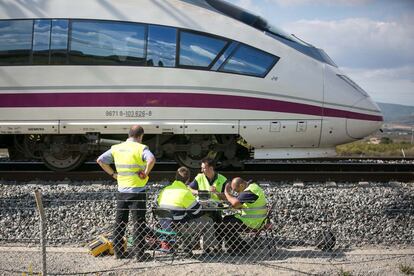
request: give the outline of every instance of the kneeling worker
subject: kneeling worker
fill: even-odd
[[[237,214],[224,217],[223,222],[225,226],[221,229],[221,233],[224,237],[226,244],[229,253],[236,253],[234,254],[245,252],[251,247],[243,241],[238,233],[251,229],[259,229],[266,217],[267,211],[266,205],[268,204],[263,189],[255,183],[249,184],[241,178],[237,177],[232,180],[230,184],[226,185],[225,190],[225,196],[234,209],[241,209],[241,214]],[[237,192],[238,196],[236,197],[232,195],[231,190]]]
[[[212,219],[204,214],[201,206],[186,184],[189,182],[190,176],[190,172],[188,168],[184,167],[180,167],[176,173],[175,181],[161,190],[157,199],[158,208],[169,211],[172,219],[172,228],[176,231],[186,236],[185,244],[185,248],[188,253],[191,253],[193,248],[198,242],[201,235],[204,235],[204,249],[215,245],[215,239]]]

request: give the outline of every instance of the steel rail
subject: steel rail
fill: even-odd
[[[396,181],[409,182],[414,181],[414,163],[386,163],[324,162],[320,162],[294,163],[285,161],[269,163],[263,162],[248,163],[242,168],[233,168],[220,170],[226,177],[231,178],[237,176],[258,181],[340,181],[378,181],[382,182],[391,181]],[[49,171],[41,162],[0,162],[0,179],[11,181],[23,181],[40,180],[55,181],[72,180],[76,181],[89,180],[111,180],[110,176],[103,172],[96,163],[87,163],[81,167],[77,171],[65,172],[57,172]],[[155,167],[151,175],[151,181],[172,180],[179,165],[173,162],[159,162]],[[196,170],[193,173],[194,175],[199,172]]]

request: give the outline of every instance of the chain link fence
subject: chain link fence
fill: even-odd
[[[0,187],[0,248],[2,257],[0,261],[0,274],[37,274],[46,270],[50,275],[98,274],[113,275],[138,271],[144,274],[151,271],[179,274],[199,271],[203,274],[267,274],[276,272],[290,274],[362,274],[397,274],[414,273],[414,184],[397,183],[384,185],[335,184],[328,187],[324,184],[313,184],[300,187],[284,183],[262,184],[268,199],[267,219],[256,229],[248,228],[231,217],[239,211],[228,207],[213,208],[208,200],[202,203],[206,214],[202,217],[185,223],[172,223],[162,210],[153,205],[155,196],[163,184],[150,185],[146,195],[145,224],[131,214],[125,228],[114,225],[117,206],[115,186],[111,183],[22,184],[2,183]],[[41,193],[44,217],[41,221],[34,194],[35,189]],[[43,220],[44,226],[44,241],[47,253],[42,254],[41,246],[42,232],[40,226]],[[113,256],[115,248],[121,253],[118,260]],[[235,263],[242,271],[234,270]],[[114,238],[120,241],[114,245]]]

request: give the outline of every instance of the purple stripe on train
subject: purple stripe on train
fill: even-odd
[[[137,107],[176,107],[209,108],[236,109],[291,113],[321,116],[346,118],[373,121],[383,121],[382,116],[372,115],[317,106],[299,103],[268,99],[238,96],[209,94],[187,93],[153,93],[149,92],[135,93],[91,93],[37,93],[3,94],[0,95],[0,107],[6,108],[31,107],[97,107],[114,106]]]

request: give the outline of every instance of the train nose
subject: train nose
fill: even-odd
[[[359,109],[362,113],[358,112],[358,116],[353,116],[353,118],[347,118],[346,122],[347,134],[352,138],[357,139],[361,139],[371,134],[381,128],[383,121],[383,117],[380,109],[378,105],[369,97],[365,97],[354,105],[353,107]]]

